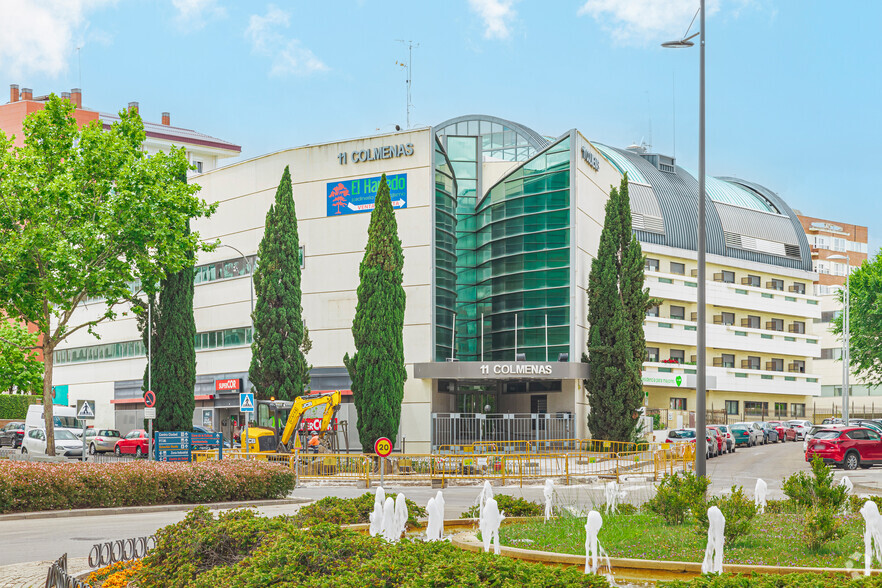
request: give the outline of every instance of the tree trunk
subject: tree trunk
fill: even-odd
[[[44,422],[46,441],[46,454],[50,456],[55,456],[53,396],[52,380],[53,368],[53,358],[52,347],[44,342],[43,349],[44,375],[43,380],[43,390]]]

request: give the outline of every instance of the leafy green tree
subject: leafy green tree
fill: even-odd
[[[309,368],[302,349],[305,330],[302,318],[301,295],[301,274],[298,231],[290,172],[286,165],[275,196],[275,201],[267,213],[264,235],[258,250],[259,265],[253,275],[257,298],[253,318],[254,329],[249,376],[258,397],[290,400],[303,394],[308,381]]]
[[[353,400],[357,409],[359,434],[365,453],[372,452],[376,438],[387,437],[394,442],[398,432],[406,373],[404,365],[403,332],[405,293],[402,286],[404,257],[390,196],[390,191],[384,174],[379,185],[368,231],[368,241],[359,271],[360,282],[357,293],[358,301],[352,329],[356,352],[351,358],[347,352],[343,360],[352,381]]]
[[[850,297],[849,310],[850,367],[867,385],[874,386],[882,385],[882,249],[874,258],[867,261],[850,275],[849,280]],[[833,332],[841,337],[843,329],[843,317],[840,315],[833,320]],[[839,302],[843,303],[844,291],[839,292]]]
[[[191,265],[193,252],[201,248],[199,233],[186,233],[188,219],[209,215],[214,208],[195,196],[200,187],[179,181],[189,168],[183,148],[147,156],[142,147],[145,136],[142,122],[136,111],[120,111],[120,120],[105,131],[97,121],[79,129],[72,115],[74,106],[53,95],[45,102],[45,108],[28,116],[23,123],[24,146],[14,148],[12,139],[0,132],[0,276],[0,309],[13,319],[36,326],[44,362],[43,386],[48,452],[54,454],[52,395],[53,352],[70,335],[115,318],[121,305],[131,296],[131,284],[139,282],[150,292],[166,275]],[[97,311],[75,312],[77,306],[91,298],[102,298]]]
[[[605,222],[600,241],[597,257],[593,260],[589,277],[588,297],[589,301],[588,318],[589,322],[588,353],[582,359],[590,364],[590,378],[585,382],[590,408],[588,427],[595,438],[630,442],[636,437],[636,428],[639,421],[637,411],[643,400],[641,369],[645,354],[643,323],[646,311],[653,302],[644,286],[644,262],[641,248],[632,230],[627,175],[618,188],[612,188],[605,212]]]
[[[36,334],[28,332],[27,327],[0,317],[0,393],[10,393],[15,392],[19,393],[36,394],[42,391],[43,366],[37,355],[38,343]]]

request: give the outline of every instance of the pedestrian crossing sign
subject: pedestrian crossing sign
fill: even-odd
[[[76,418],[82,420],[95,420],[95,400],[77,400],[77,414]]]
[[[247,413],[254,413],[254,394],[250,392],[248,393],[240,393],[240,412]]]

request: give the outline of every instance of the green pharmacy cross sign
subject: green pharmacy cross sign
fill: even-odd
[[[675,381],[677,386],[680,387],[682,383],[682,378],[679,374],[677,377],[676,375]]]

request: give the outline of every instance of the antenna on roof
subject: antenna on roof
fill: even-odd
[[[652,115],[650,95],[649,91],[647,89],[646,94],[647,101],[648,119],[648,130],[649,138],[648,143],[646,146],[648,151],[652,151],[652,145],[653,141],[652,134]]]
[[[414,47],[419,47],[418,43],[415,44],[413,41],[397,40],[397,41],[407,45],[409,51],[407,64],[396,61],[396,64],[406,68],[406,81],[407,93],[406,104],[407,114],[406,119],[408,130],[411,126],[410,121],[410,117],[412,106],[411,95],[412,75],[412,51]]]

